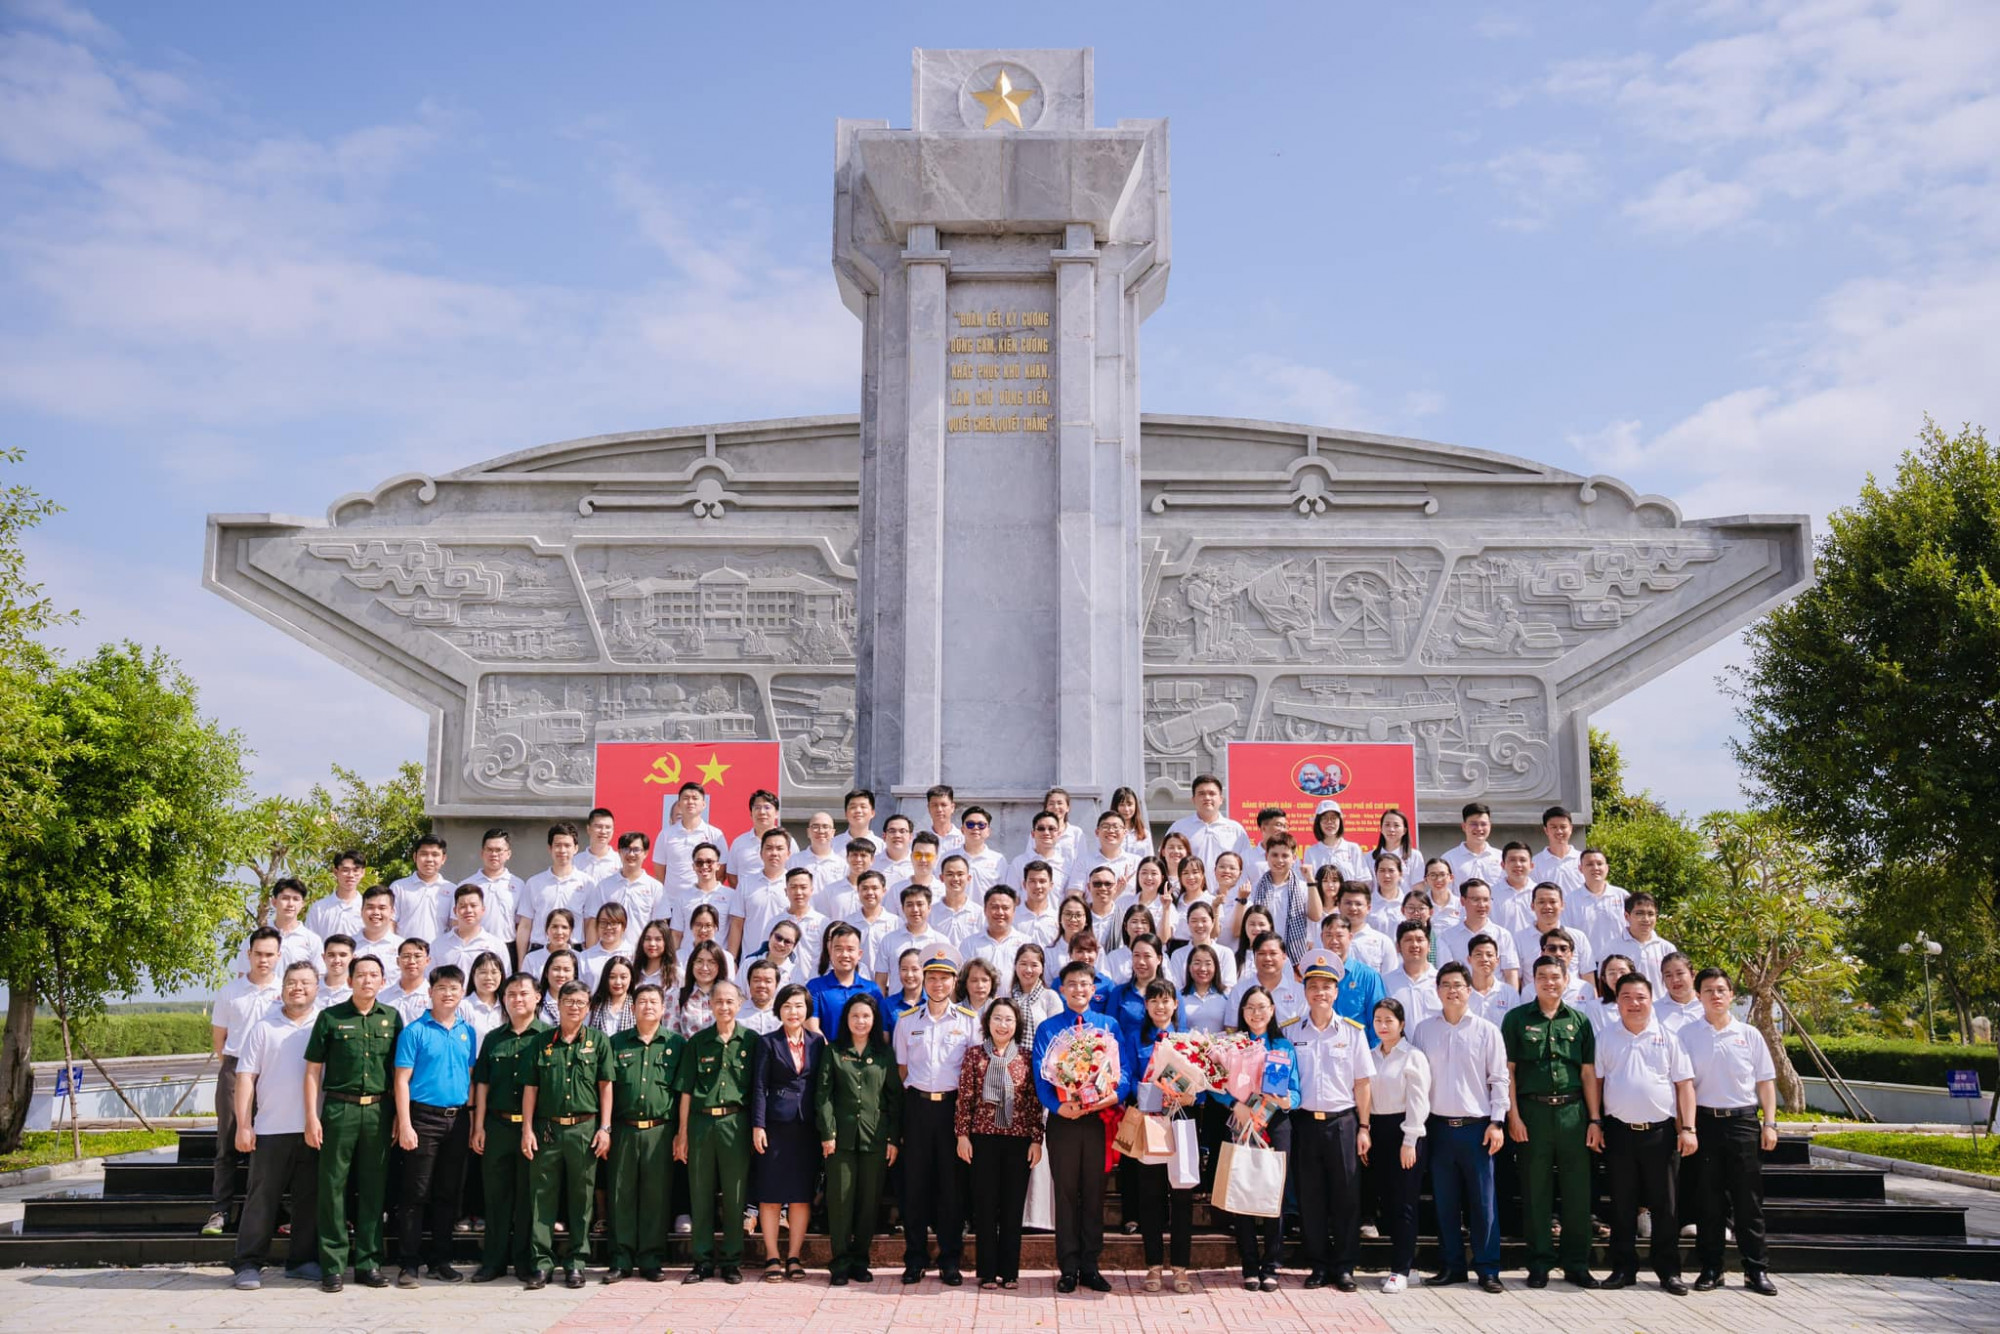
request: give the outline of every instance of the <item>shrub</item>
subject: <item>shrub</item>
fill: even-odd
[[[1917,1040],[1854,1036],[1816,1039],[1840,1076],[1847,1080],[1915,1085],[1943,1089],[1947,1082],[1947,1072],[1956,1069],[1977,1069],[1983,1090],[1992,1091],[2000,1086],[2000,1061],[1993,1046],[1966,1046]],[[1802,1077],[1816,1077],[1820,1072],[1807,1055],[1802,1042],[1795,1036],[1786,1038],[1787,1049]]]
[[[91,1018],[72,1030],[73,1038],[80,1028],[83,1041],[100,1060],[114,1057],[203,1054],[211,1049],[210,1019],[204,1011],[172,1011],[168,1012],[113,1012]],[[33,1031],[32,1060],[60,1062],[64,1056],[61,1028],[52,1018],[39,1019]],[[85,1061],[80,1047],[74,1052],[78,1064]]]

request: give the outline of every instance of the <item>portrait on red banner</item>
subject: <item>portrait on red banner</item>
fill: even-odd
[[[613,811],[618,832],[643,831],[656,844],[660,831],[670,819],[679,791],[686,782],[698,782],[710,798],[707,819],[731,840],[750,829],[749,796],[759,789],[780,793],[781,753],[778,741],[708,742],[638,741],[597,743],[594,804]],[[649,859],[648,873],[657,873]]]
[[[1323,800],[1337,801],[1344,817],[1345,837],[1367,848],[1374,847],[1382,812],[1394,806],[1409,819],[1413,841],[1417,835],[1414,747],[1407,743],[1285,743],[1235,742],[1228,746],[1226,783],[1228,798],[1226,813],[1254,831],[1258,811],[1274,807],[1286,813],[1286,828],[1304,845],[1312,844],[1312,814]]]

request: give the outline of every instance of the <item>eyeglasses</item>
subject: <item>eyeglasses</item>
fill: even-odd
[[[962,822],[965,829],[982,830],[989,827],[989,822],[984,820],[967,820]]]
[[[714,867],[719,865],[719,860],[711,857],[709,858],[697,858],[693,860],[692,865],[697,868],[706,867]]]
[[[1115,880],[1108,879],[1093,879],[1089,882],[1090,888],[1110,888],[1115,884]]]

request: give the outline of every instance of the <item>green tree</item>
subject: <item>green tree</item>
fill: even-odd
[[[1750,659],[1732,681],[1745,734],[1734,750],[1761,804],[1783,808],[1807,835],[1841,847],[1860,868],[1943,862],[1971,881],[1990,904],[2000,895],[2000,582],[2000,453],[1970,425],[1951,437],[1927,419],[1916,447],[1902,455],[1894,485],[1884,488],[1871,475],[1856,503],[1833,514],[1816,556],[1817,585],[1748,631]]]
[[[1702,966],[1723,966],[1750,1001],[1749,1021],[1764,1035],[1776,1068],[1778,1094],[1787,1110],[1804,1111],[1803,1087],[1779,1037],[1778,1000],[1782,988],[1792,1004],[1844,994],[1855,973],[1844,952],[1845,896],[1818,849],[1796,835],[1781,815],[1765,811],[1713,813],[1704,819],[1699,833],[1710,849],[1711,882],[1685,895],[1662,921],[1662,932]]]
[[[340,765],[332,766],[334,785],[316,784],[304,798],[265,796],[235,815],[244,867],[255,880],[256,895],[246,900],[246,926],[267,922],[270,887],[287,875],[305,883],[309,902],[333,890],[331,858],[346,850],[360,851],[374,879],[387,883],[414,871],[410,855],[415,839],[430,828],[423,804],[423,769],[420,763],[406,761],[392,777],[376,785]]]
[[[1606,853],[1614,883],[1631,892],[1645,891],[1654,895],[1664,913],[1671,912],[1685,900],[1712,888],[1720,881],[1709,845],[1700,830],[1685,819],[1657,808],[1594,823],[1588,834],[1589,845]]]
[[[225,878],[239,859],[233,811],[244,790],[244,759],[240,739],[200,715],[195,686],[168,657],[126,644],[105,646],[89,659],[68,665],[43,652],[27,651],[7,677],[18,719],[48,741],[48,757],[31,817],[0,828],[0,972],[10,992],[9,1020],[0,1054],[0,1070],[26,1075],[35,1003],[45,1001],[71,1022],[99,1013],[108,999],[131,994],[148,983],[164,991],[219,977],[216,941],[222,926],[240,912],[240,887]],[[0,1152],[16,1146],[24,1123],[29,1083],[24,1076],[0,1087]]]
[[[1623,757],[1617,742],[1606,731],[1593,727],[1588,730],[1588,740],[1593,822],[1625,819],[1644,814],[1659,813],[1664,809],[1647,792],[1629,793],[1626,789]]]
[[[1972,1042],[1972,1016],[2000,996],[2000,923],[1982,884],[1974,877],[1954,872],[1947,863],[1927,861],[1872,868],[1848,878],[1848,892],[1856,907],[1848,926],[1851,950],[1865,964],[1858,989],[1865,998],[1911,1015],[1917,1033],[1926,1033],[1925,957],[1935,991],[1941,1033],[1955,1029],[1958,1042]],[[1917,946],[1919,935],[1944,947],[1935,957],[1902,952],[1903,945]]]

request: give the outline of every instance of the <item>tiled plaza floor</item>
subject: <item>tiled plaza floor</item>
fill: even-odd
[[[510,1283],[403,1291],[349,1288],[337,1297],[272,1276],[258,1293],[233,1292],[222,1269],[0,1270],[0,1329],[78,1334],[133,1334],[153,1330],[451,1331],[455,1334],[531,1334],[629,1330],[657,1334],[846,1334],[851,1331],[963,1334],[1024,1330],[1133,1334],[1183,1330],[1235,1334],[1355,1334],[1365,1331],[1483,1331],[1492,1334],[1672,1334],[1677,1331],[1894,1332],[2000,1330],[2000,1284],[1829,1276],[1780,1276],[1781,1298],[1764,1300],[1735,1289],[1676,1300],[1652,1287],[1612,1294],[1561,1289],[1531,1292],[1515,1276],[1500,1297],[1465,1288],[1390,1296],[1303,1291],[1294,1273],[1279,1294],[1246,1294],[1230,1272],[1209,1272],[1192,1295],[1144,1294],[1137,1275],[1113,1275],[1118,1290],[1107,1296],[1056,1296],[1051,1275],[1030,1276],[1014,1294],[945,1289],[933,1278],[913,1290],[901,1287],[892,1271],[868,1287],[829,1288],[822,1274],[794,1284],[621,1284],[529,1293]]]

